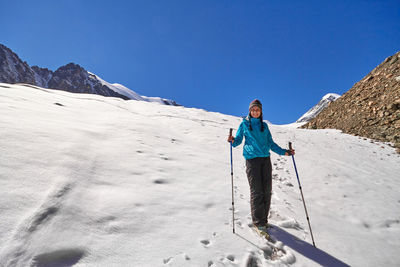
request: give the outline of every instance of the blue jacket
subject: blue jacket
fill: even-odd
[[[234,140],[232,146],[235,147],[241,144],[244,136],[245,138],[245,143],[243,149],[243,155],[245,159],[250,159],[258,157],[266,157],[270,156],[270,150],[271,150],[280,155],[284,155],[286,151],[280,147],[273,141],[271,133],[266,123],[263,121],[265,131],[261,132],[261,124],[260,119],[256,118],[251,118],[252,131],[250,131],[249,117],[244,118],[239,127]]]

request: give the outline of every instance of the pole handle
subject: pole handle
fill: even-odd
[[[232,136],[233,128],[230,128],[229,135],[230,136]]]
[[[292,150],[292,144],[293,143],[289,142],[289,150]]]

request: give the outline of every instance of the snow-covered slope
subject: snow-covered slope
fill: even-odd
[[[178,105],[175,101],[158,97],[152,97],[142,96],[138,94],[132,90],[120,84],[116,83],[112,84],[105,81],[98,76],[90,72],[87,72],[91,75],[96,79],[100,81],[101,83],[109,88],[114,91],[131,99],[135,100],[151,102],[155,102],[161,104],[172,105],[176,106]]]
[[[330,94],[326,94],[319,102],[319,103],[306,112],[306,113],[297,120],[298,123],[304,122],[308,122],[309,121],[315,117],[324,109],[328,106],[330,102],[335,101],[338,97],[339,99],[340,95],[332,93],[328,93]]]
[[[341,133],[335,130],[308,130],[287,126],[269,125],[275,141],[282,146],[291,140],[297,153],[295,157],[318,250],[309,245],[311,240],[291,158],[272,155],[273,169],[273,196],[270,220],[274,225],[273,235],[277,240],[274,245],[255,235],[250,228],[249,193],[241,147],[233,150],[236,235],[232,233],[231,188],[229,145],[226,140],[230,127],[238,128],[241,118],[194,109],[85,94],[77,94],[34,87],[0,84],[0,266],[254,266],[345,266],[398,266],[400,262],[398,250],[400,246],[400,201],[399,188],[400,158],[391,147]]]

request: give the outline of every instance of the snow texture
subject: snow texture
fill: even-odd
[[[226,140],[230,127],[237,128],[242,118],[190,108],[161,105],[149,102],[131,101],[86,94],[76,94],[37,87],[0,83],[0,266],[206,266],[400,266],[400,226],[400,159],[391,146],[344,134],[336,130],[314,130],[298,129],[296,125],[270,125],[274,140],[283,147],[291,140],[296,151],[295,158],[317,248],[313,247],[291,157],[272,155],[273,169],[273,194],[270,216],[272,243],[260,237],[251,228],[249,192],[241,146],[233,150],[235,213],[236,234],[232,233],[231,179],[230,170],[230,147]]]

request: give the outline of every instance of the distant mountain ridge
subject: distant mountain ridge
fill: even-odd
[[[27,83],[45,88],[62,90],[75,93],[81,93],[96,94],[111,97],[116,97],[128,100],[132,99],[141,101],[156,102],[162,104],[180,106],[175,101],[156,97],[151,97],[141,96],[135,92],[124,86],[119,84],[110,84],[94,74],[89,72],[77,64],[71,63],[59,68],[54,72],[46,68],[42,68],[38,66],[34,66],[30,67],[27,63],[22,61],[12,50],[1,44],[0,45],[0,82],[7,83]]]
[[[306,112],[303,116],[299,118],[296,122],[300,123],[301,122],[307,122],[314,118],[332,102],[339,98],[341,96],[340,95],[332,93],[328,93],[330,94],[326,94],[319,102],[319,103]]]
[[[313,119],[301,127],[310,129],[329,128],[339,129],[346,133],[366,137],[381,141],[393,143],[400,154],[400,52],[397,53],[387,58],[361,80],[353,85],[354,86],[342,96],[332,103]]]

